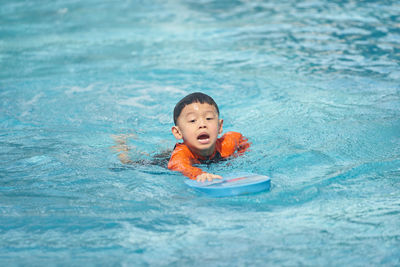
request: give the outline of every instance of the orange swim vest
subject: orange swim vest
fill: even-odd
[[[221,137],[217,139],[216,144],[216,149],[212,156],[205,158],[199,155],[192,153],[188,147],[185,144],[177,143],[168,164],[168,168],[171,170],[180,172],[191,179],[196,179],[196,177],[204,172],[199,168],[192,165],[197,164],[212,162],[227,158],[235,154],[240,154],[244,152],[249,148],[250,144],[247,139],[241,133],[235,132],[228,132]]]

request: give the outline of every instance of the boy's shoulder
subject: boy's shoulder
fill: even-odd
[[[190,152],[190,149],[183,143],[176,143],[174,148],[173,152],[181,152],[185,153]]]
[[[228,132],[226,132],[222,137],[218,138],[222,141],[236,139],[234,140],[239,139],[242,137],[242,134],[238,132],[230,131]]]
[[[173,151],[172,150],[171,158],[174,157],[176,157],[195,158],[193,154],[189,148],[183,143],[176,143],[176,144]]]
[[[242,136],[242,134],[238,132],[233,131],[229,131],[227,132],[223,135],[232,136]]]
[[[224,158],[228,157],[234,154],[236,151],[243,138],[242,134],[238,132],[235,132],[231,131],[226,133],[218,140],[217,149],[220,153],[220,155]]]

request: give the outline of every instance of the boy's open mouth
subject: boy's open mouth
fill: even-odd
[[[204,144],[208,143],[209,139],[209,135],[205,133],[200,134],[197,138],[197,139],[200,143]]]

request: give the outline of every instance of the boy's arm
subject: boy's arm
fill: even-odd
[[[193,164],[191,159],[182,153],[174,151],[168,164],[168,168],[171,170],[176,171],[182,172],[181,173],[189,178],[194,180],[195,179],[200,175],[204,173],[200,168],[194,167],[191,165]]]
[[[202,171],[200,168],[195,167],[191,166],[193,165],[193,159],[189,158],[183,151],[174,151],[169,162],[168,167],[170,170],[182,172],[181,173],[191,179],[196,180],[202,182],[207,181],[205,180],[211,181],[214,179],[222,179],[222,177],[218,175],[213,174]]]

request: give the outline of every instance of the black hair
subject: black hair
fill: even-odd
[[[202,104],[206,103],[211,105],[215,107],[218,114],[219,116],[219,109],[215,101],[209,96],[203,93],[199,92],[195,92],[188,95],[181,99],[176,105],[173,114],[175,126],[177,124],[177,120],[185,106],[194,103],[198,103]]]

